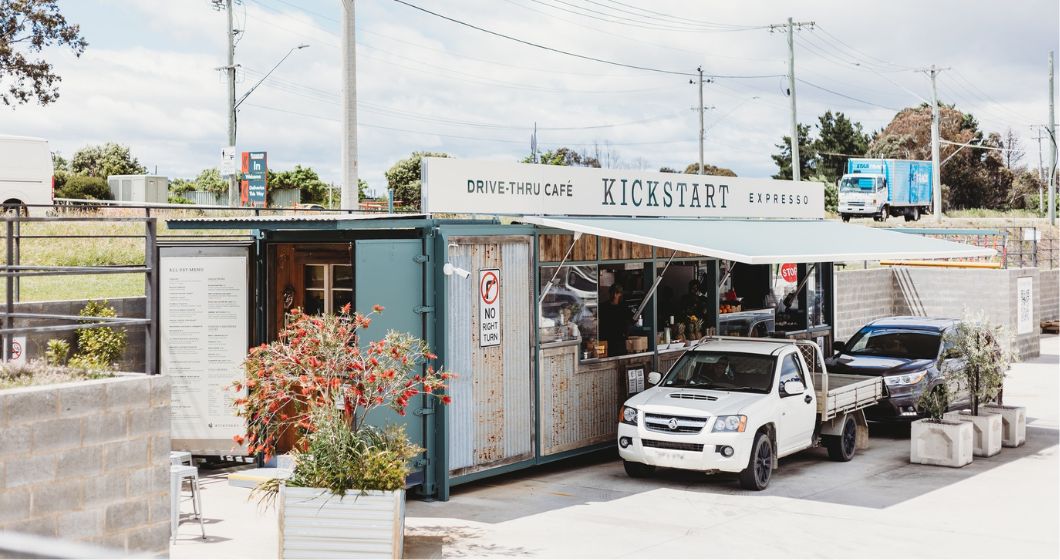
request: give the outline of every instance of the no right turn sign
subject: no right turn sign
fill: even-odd
[[[500,290],[501,290],[499,269],[481,269],[480,273],[479,286],[479,334],[480,348],[500,345],[500,317],[499,313],[500,301]]]

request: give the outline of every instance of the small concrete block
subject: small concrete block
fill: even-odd
[[[78,416],[97,413],[105,401],[105,385],[100,383],[94,383],[73,387],[65,388],[59,392],[59,410],[61,416]]]
[[[153,523],[160,522],[169,523],[171,505],[167,480],[167,487],[165,492],[148,496],[149,514],[149,522]]]
[[[107,532],[118,531],[139,526],[147,523],[148,515],[148,499],[138,499],[112,504],[106,507],[105,520],[105,529]]]
[[[139,552],[144,553],[169,553],[170,524],[167,519],[165,522],[155,523],[146,527],[142,527],[132,530],[127,533],[127,550],[131,553]]]
[[[109,504],[126,499],[126,481],[123,473],[119,471],[105,474],[100,476],[89,478],[84,481],[83,496],[84,507],[89,508]]]
[[[961,467],[972,462],[973,450],[973,428],[968,422],[945,420],[939,422],[928,419],[923,419],[911,423],[910,448],[910,462],[919,464],[957,467]]]
[[[0,457],[19,455],[28,454],[32,446],[32,433],[25,427],[9,427],[7,428],[0,428]]]
[[[1002,415],[1003,430],[1002,446],[1006,447],[1018,447],[1024,444],[1026,440],[1026,407],[1016,406],[983,405],[981,408],[987,412]]]
[[[981,457],[988,457],[998,454],[1002,447],[1003,424],[1001,415],[981,411],[978,416],[973,416],[970,411],[959,411],[945,413],[944,418],[950,420],[957,420],[971,423],[973,427],[973,455]]]
[[[57,473],[60,478],[65,477],[90,476],[97,475],[102,472],[102,448],[98,446],[89,446],[62,451],[58,454]]]
[[[25,457],[20,459],[16,468],[10,464],[5,471],[6,475],[4,482],[6,488],[10,488],[54,479],[56,474],[57,455],[41,455],[39,456]]]
[[[60,418],[51,420],[39,421],[32,425],[33,441],[33,451],[36,452],[75,448],[81,446],[81,418]]]
[[[82,508],[82,480],[60,480],[49,484],[39,485],[32,488],[32,502],[31,511],[33,516],[41,516],[61,512],[75,511]]]
[[[164,407],[168,409],[171,403],[171,385],[169,377],[161,375],[153,375],[150,380],[150,406],[153,408]]]
[[[57,519],[57,536],[63,539],[80,540],[101,535],[103,531],[103,518],[102,511],[98,509],[90,509],[88,510],[60,513]]]
[[[56,537],[56,516],[47,516],[45,517],[38,517],[11,522],[0,526],[0,532],[9,531],[7,532],[24,533],[48,537]]]
[[[149,434],[165,434],[167,438],[170,430],[171,416],[169,408],[149,408],[130,411],[128,414],[128,426],[130,435]]]
[[[7,426],[11,427],[20,424],[33,422],[44,419],[51,419],[57,415],[58,407],[57,389],[41,389],[40,390],[22,391],[15,392],[0,396],[4,403],[2,409]]]
[[[0,524],[24,517],[31,507],[31,492],[29,487],[22,487],[20,488],[13,488],[0,491]]]
[[[121,440],[127,437],[128,433],[127,429],[128,421],[126,412],[113,412],[98,415],[87,419],[82,426],[83,444],[87,445]]]
[[[150,385],[146,378],[137,377],[133,379],[124,379],[106,384],[106,406],[113,411],[117,409],[129,409],[146,408],[150,406]]]
[[[167,433],[166,435],[156,435],[151,438],[151,443],[150,460],[153,464],[165,462],[168,466],[169,462],[169,454],[173,443]]]
[[[144,466],[149,463],[149,443],[146,437],[133,440],[103,444],[103,452],[104,470],[109,474],[116,470],[124,470]]]

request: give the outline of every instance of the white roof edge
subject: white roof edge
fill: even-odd
[[[14,135],[0,134],[0,140],[12,140],[31,141],[48,142],[48,140],[44,138],[37,137],[23,136]]]

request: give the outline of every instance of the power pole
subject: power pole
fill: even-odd
[[[926,72],[930,76],[932,91],[931,147],[932,151],[932,174],[933,196],[933,220],[940,223],[942,219],[942,195],[940,149],[940,113],[938,101],[936,78],[939,73],[949,68],[938,68],[933,64]]]
[[[536,164],[538,161],[537,129],[536,120],[533,126],[533,130],[531,138],[531,148],[532,162]]]
[[[814,21],[800,22],[794,22],[790,16],[785,24],[778,24],[770,25],[770,32],[786,26],[788,35],[789,63],[789,93],[791,109],[791,148],[792,180],[801,182],[801,171],[799,149],[799,139],[797,117],[797,111],[794,63],[794,32],[796,25],[800,29],[804,26],[813,27]]]
[[[226,31],[227,39],[227,64],[225,68],[227,73],[228,97],[227,95],[228,119],[227,127],[228,137],[228,146],[235,147],[237,135],[236,112],[236,69],[234,60],[235,52],[235,38],[237,31],[233,27],[233,0],[224,0],[226,13],[227,25]],[[239,193],[236,174],[231,174],[229,178],[229,206],[234,207],[239,206]]]
[[[1048,209],[1050,224],[1056,226],[1056,191],[1057,151],[1055,108],[1054,67],[1054,52],[1050,50],[1049,57],[1049,111],[1048,130],[1050,153],[1050,161],[1048,187]]]
[[[1046,180],[1043,167],[1042,144],[1041,142],[1043,138],[1040,126],[1035,125],[1030,128],[1036,129],[1037,134],[1035,138],[1038,143],[1038,148],[1039,164],[1038,168],[1039,172],[1039,213],[1043,212],[1044,208],[1044,192],[1043,185]]]
[[[355,22],[355,0],[342,0],[343,13],[342,22],[342,83],[343,129],[341,162],[343,180],[340,201],[341,208],[346,209],[358,208],[358,157],[357,134],[356,73]]]
[[[699,161],[698,159],[699,166],[698,170],[700,175],[705,174],[704,165],[704,138],[705,134],[704,127],[704,110],[703,87],[704,82],[702,66],[696,68],[699,75],[698,87],[699,95],[699,102],[697,107],[699,118]]]

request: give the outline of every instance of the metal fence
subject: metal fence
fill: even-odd
[[[301,203],[301,189],[273,189],[268,192],[269,206],[283,208],[296,206]],[[193,205],[223,206],[227,206],[228,198],[227,193],[222,194],[209,191],[187,191],[179,196],[188,199]]]
[[[1044,269],[1055,269],[1060,263],[1060,246],[1055,229],[1049,229],[1030,226],[1014,226],[1001,228],[893,228],[894,231],[948,240],[975,246],[995,249],[997,252],[994,257],[962,258],[961,261],[988,262],[998,263],[1004,268],[1038,267]]]

